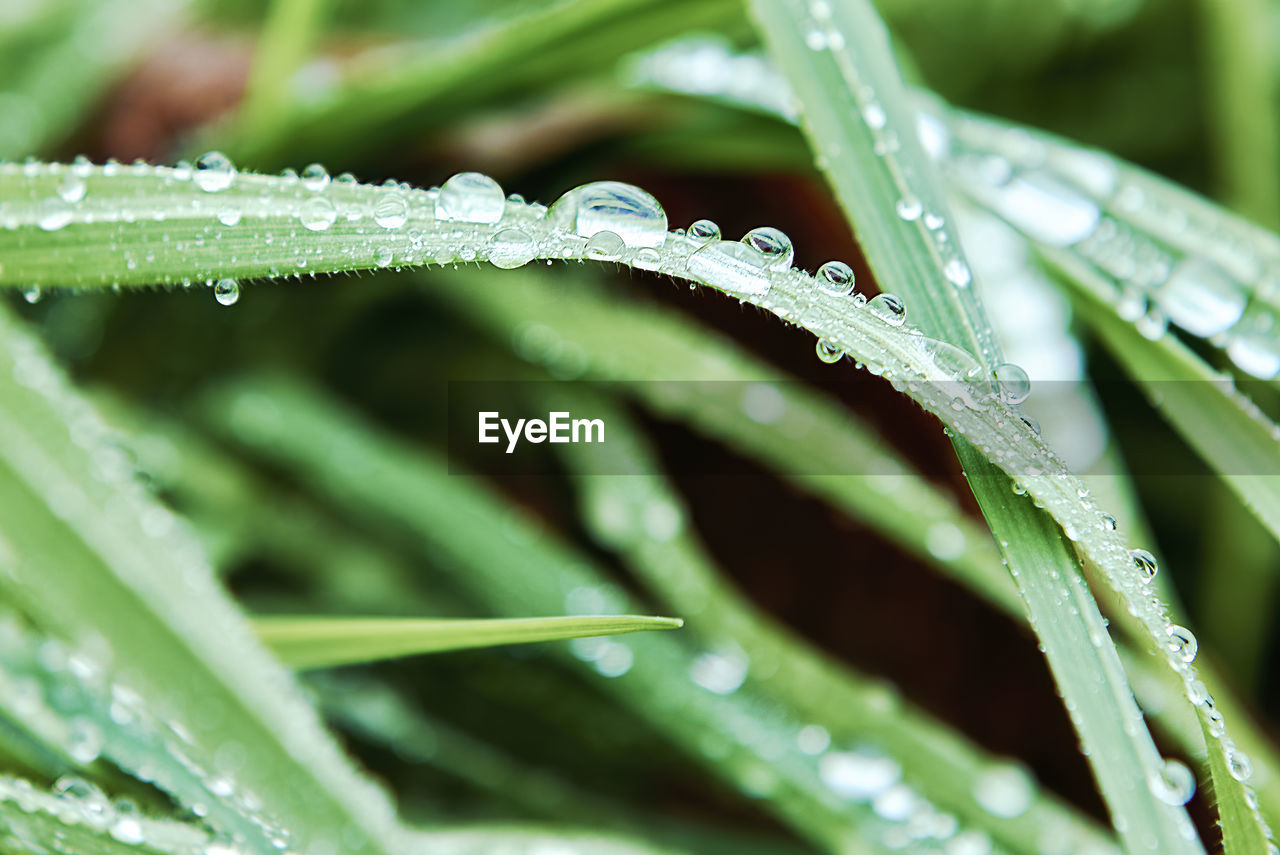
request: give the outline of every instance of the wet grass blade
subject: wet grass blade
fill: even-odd
[[[470,620],[306,617],[300,616],[255,617],[252,624],[258,637],[285,664],[296,669],[323,668],[424,654],[466,649],[605,636],[682,627],[683,621],[672,618],[624,615],[491,619]]]

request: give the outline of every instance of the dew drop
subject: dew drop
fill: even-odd
[[[1105,531],[1116,531],[1118,525],[1115,517],[1107,513],[1102,513],[1099,519],[1100,527]]]
[[[914,222],[923,214],[923,206],[919,199],[913,196],[900,198],[896,204],[896,211],[898,216],[903,220],[909,222]]]
[[[217,281],[213,289],[214,295],[217,302],[223,306],[230,306],[235,304],[240,298],[240,286],[236,279],[228,278],[224,278]]]
[[[654,196],[632,185],[614,181],[601,181],[580,186],[566,193],[551,206],[548,216],[554,225],[588,239],[601,231],[611,231],[620,236],[628,247],[660,247],[665,243],[667,232],[667,215]]]
[[[879,319],[893,326],[902,326],[906,317],[906,308],[904,303],[895,295],[888,293],[881,293],[870,299],[867,304],[867,308]]]
[[[717,223],[707,219],[699,219],[690,226],[687,233],[690,238],[699,244],[704,244],[721,238],[721,231]]]
[[[73,218],[73,212],[71,207],[59,197],[55,196],[44,200],[39,206],[37,223],[40,229],[47,231],[57,231],[69,224]]]
[[[375,263],[378,268],[385,268],[390,266],[393,260],[393,252],[389,247],[383,246],[379,246],[375,252]]]
[[[239,206],[230,205],[220,210],[217,216],[219,222],[226,226],[232,227],[237,225],[242,220],[242,210]]]
[[[403,195],[395,191],[384,191],[375,203],[373,213],[374,221],[383,228],[391,230],[399,229],[405,225],[408,219],[408,205]]]
[[[1026,772],[1013,766],[1003,766],[986,770],[977,777],[974,786],[973,797],[977,803],[994,816],[1007,819],[1016,817],[1026,812],[1031,805],[1033,798],[1032,784]]]
[[[1149,584],[1155,579],[1159,569],[1155,557],[1149,552],[1142,549],[1131,549],[1128,554],[1130,559],[1141,575],[1141,580],[1144,585]]]
[[[1253,767],[1249,756],[1232,745],[1227,745],[1223,751],[1229,774],[1236,780],[1242,782],[1248,781],[1252,775]]]
[[[518,268],[528,263],[535,257],[537,248],[534,239],[526,232],[517,228],[507,228],[498,232],[492,239],[489,246],[489,260],[494,266],[505,269]]]
[[[1005,184],[995,196],[994,205],[997,211],[1013,225],[1036,241],[1055,247],[1066,247],[1081,241],[1093,232],[1101,218],[1101,212],[1097,204],[1048,174],[1032,173],[1017,177]]]
[[[855,284],[855,277],[852,268],[846,263],[839,261],[828,261],[819,267],[816,276],[817,282],[821,288],[829,293],[840,296],[846,296],[853,291]]]
[[[318,163],[312,163],[303,169],[301,173],[301,183],[307,189],[313,192],[322,191],[330,182],[330,175],[324,166]]]
[[[815,349],[817,357],[823,362],[829,364],[833,364],[840,361],[845,355],[844,351],[834,345],[822,340],[817,340]]]
[[[961,288],[967,287],[972,282],[972,273],[969,267],[964,261],[959,258],[951,258],[944,266],[944,276],[955,286]]]
[[[122,816],[112,825],[109,831],[111,837],[120,842],[130,845],[136,845],[144,842],[144,835],[141,824],[136,818],[129,816]]]
[[[1159,771],[1152,773],[1149,782],[1150,790],[1159,800],[1169,805],[1178,806],[1186,804],[1195,793],[1195,778],[1189,768],[1176,759],[1166,759]]]
[[[742,242],[756,250],[765,260],[765,265],[769,270],[784,271],[790,269],[794,256],[792,242],[786,234],[774,227],[758,227],[746,233],[742,238]]]
[[[97,760],[102,750],[104,743],[102,732],[96,725],[88,721],[78,720],[73,723],[70,731],[67,746],[68,753],[75,762],[83,766],[91,764]]]
[[[861,111],[863,119],[870,128],[874,130],[883,129],[887,122],[887,114],[881,105],[876,102],[870,102],[863,107]]]
[[[1012,363],[1005,363],[998,366],[995,370],[995,375],[1001,399],[1011,405],[1021,404],[1029,398],[1031,391],[1031,383],[1026,371],[1022,367]]]
[[[770,287],[765,258],[755,249],[742,242],[715,240],[701,247],[690,256],[686,264],[689,275],[706,284],[713,284],[735,294],[750,296],[762,296],[768,293]]]
[[[613,232],[605,230],[597,233],[588,240],[585,250],[587,257],[594,260],[609,261],[616,261],[622,256],[626,249],[626,245],[622,238]]]
[[[864,749],[856,751],[826,753],[819,762],[819,776],[831,791],[842,798],[853,801],[864,801],[874,798],[896,784],[901,776],[901,768],[895,760],[874,749]]]
[[[337,210],[331,201],[322,195],[307,200],[302,207],[301,214],[301,220],[304,227],[311,231],[324,231],[328,229],[337,221]]]
[[[30,304],[38,303],[42,298],[43,294],[42,289],[38,286],[32,286],[23,290],[23,297],[26,302]]]
[[[213,193],[227,190],[234,181],[236,171],[233,163],[227,156],[217,151],[211,151],[201,156],[196,160],[194,178],[196,184],[203,191]]]
[[[1188,628],[1175,624],[1170,624],[1166,630],[1168,637],[1167,647],[1182,661],[1189,664],[1195,660],[1198,652],[1198,642],[1194,634]]]
[[[500,221],[505,212],[506,198],[501,186],[489,176],[476,172],[466,172],[453,175],[445,181],[437,194],[435,204],[435,215],[438,220],[485,224],[494,224]]]
[[[1243,287],[1218,266],[1201,258],[1191,257],[1182,260],[1176,265],[1166,281],[1154,292],[1154,299],[1171,322],[1195,335],[1206,338],[1225,332],[1239,322],[1244,312],[1247,296]]]
[[[62,200],[70,204],[77,203],[85,198],[87,191],[87,184],[83,177],[73,170],[67,173],[58,186],[56,192]]]

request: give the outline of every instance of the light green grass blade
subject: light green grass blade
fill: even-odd
[[[255,47],[253,64],[239,111],[239,119],[249,134],[258,133],[291,105],[294,77],[304,62],[324,24],[324,19],[331,0],[270,0],[268,11]]]
[[[307,617],[299,616],[255,617],[252,624],[258,637],[285,664],[294,668],[323,668],[424,654],[475,648],[605,636],[682,627],[683,620],[672,618],[625,615],[471,620]]]
[[[184,806],[201,805],[212,827],[242,837],[248,850],[269,855],[276,850],[269,838],[290,839],[298,849],[343,835],[371,853],[390,851],[398,834],[388,802],[355,774],[282,670],[253,641],[248,626],[215,583],[197,548],[170,514],[140,490],[119,450],[108,443],[95,413],[75,395],[28,334],[4,312],[0,320],[0,501],[9,510],[0,524],[0,553],[9,572],[0,577],[6,602],[28,615],[43,635],[28,640],[45,651],[35,659],[36,685],[83,736],[68,746],[88,761],[100,755],[132,774],[149,779]],[[245,747],[243,761],[232,769],[216,759],[229,738]],[[71,684],[65,676],[71,666],[85,677]],[[214,702],[223,712],[216,720],[204,714]]]
[[[793,0],[756,0],[752,5],[762,36],[798,95],[807,132],[881,285],[904,294],[922,329],[964,349],[988,377],[1000,360],[972,283],[971,272],[955,240],[947,240],[950,217],[941,188],[916,136],[916,116],[892,60],[886,31],[869,5],[853,0],[819,5]],[[1134,786],[1134,781],[1159,781],[1162,761],[1146,729],[1102,617],[1078,570],[1074,552],[1051,518],[1010,494],[1010,483],[966,437],[955,442],[971,485],[1014,576],[1116,825],[1130,852],[1155,847],[1170,852],[1203,852],[1184,810],[1157,795],[1156,786]],[[924,211],[945,221],[938,229],[925,226]],[[824,40],[815,51],[813,32]]]

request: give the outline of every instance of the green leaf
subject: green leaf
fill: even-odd
[[[253,624],[256,635],[287,665],[294,668],[323,668],[431,653],[474,648],[604,636],[682,627],[684,621],[673,618],[624,615],[472,620],[304,617],[300,616],[254,617]]]

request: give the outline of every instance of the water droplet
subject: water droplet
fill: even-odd
[[[383,246],[379,246],[375,252],[375,263],[377,267],[384,268],[390,266],[393,260],[393,252],[389,247]]]
[[[232,227],[238,224],[242,218],[242,211],[240,207],[234,205],[230,205],[220,210],[217,216],[219,222],[226,226]]]
[[[625,243],[621,237],[608,230],[599,232],[588,240],[585,250],[588,258],[596,260],[609,261],[616,261],[623,255],[626,249]]]
[[[1189,664],[1195,660],[1198,652],[1198,642],[1194,634],[1187,628],[1176,624],[1172,624],[1167,627],[1168,643],[1168,649],[1184,662]]]
[[[878,130],[884,128],[887,122],[887,114],[881,105],[876,102],[870,102],[863,107],[861,111],[863,119],[872,130]]]
[[[735,646],[723,650],[705,653],[699,656],[690,666],[690,676],[694,683],[715,694],[724,695],[732,694],[745,682],[749,669],[749,660],[745,652]]]
[[[699,219],[690,226],[687,233],[689,237],[699,244],[704,244],[721,238],[721,231],[719,227],[715,222],[705,219]]]
[[[32,304],[38,303],[41,299],[43,295],[42,289],[38,286],[32,286],[23,290],[23,295],[24,299],[27,303]]]
[[[807,725],[800,730],[796,738],[797,746],[802,753],[814,756],[822,754],[830,747],[831,739],[830,734],[827,729],[819,725]]]
[[[1246,296],[1244,288],[1217,265],[1201,258],[1191,257],[1182,260],[1176,265],[1166,281],[1154,292],[1154,299],[1172,322],[1196,336],[1209,337],[1225,332],[1240,320],[1245,310]]]
[[[975,781],[973,796],[977,803],[994,816],[1007,819],[1019,816],[1027,811],[1033,800],[1032,782],[1026,772],[1014,766],[1002,766],[983,771]]]
[[[762,296],[768,293],[770,285],[764,256],[752,247],[740,242],[717,240],[706,244],[694,252],[687,261],[688,274],[706,284],[713,284],[734,294],[753,296]]]
[[[307,200],[302,207],[301,214],[301,220],[305,228],[312,231],[324,231],[330,228],[335,222],[337,218],[337,210],[331,201],[322,195]]]
[[[552,206],[548,215],[554,225],[588,239],[601,231],[611,231],[619,235],[629,247],[660,247],[665,243],[667,232],[667,215],[654,196],[632,185],[614,181],[602,181],[583,185],[566,193]]]
[[[132,816],[120,816],[111,827],[109,831],[111,837],[120,842],[130,845],[135,845],[143,843],[145,838],[140,822]]]
[[[906,308],[904,303],[895,295],[888,293],[880,293],[867,302],[867,307],[876,317],[893,326],[902,326],[906,317]]]
[[[1032,417],[1025,415],[1021,416],[1022,422],[1028,427],[1035,436],[1040,437],[1042,434],[1042,430],[1038,421]]]
[[[1046,174],[1033,173],[1015,177],[993,194],[994,206],[999,214],[1032,239],[1053,247],[1066,247],[1079,242],[1093,232],[1101,218],[1101,212],[1097,204],[1065,184]]]
[[[1106,531],[1113,531],[1117,530],[1117,521],[1115,517],[1107,513],[1100,514],[1099,520],[1101,528]]]
[[[391,230],[402,228],[406,223],[408,218],[408,205],[403,195],[395,191],[384,191],[375,202],[373,214],[375,222],[383,228]]]
[[[55,196],[44,200],[39,204],[37,225],[44,231],[58,231],[70,223],[73,217],[73,212],[71,207],[59,197]]]
[[[823,756],[819,762],[819,775],[828,788],[838,796],[853,801],[864,801],[874,798],[897,783],[901,776],[901,768],[897,762],[877,750],[869,748],[846,752],[831,752]]]
[[[76,203],[85,198],[87,191],[87,184],[83,177],[73,170],[68,172],[58,186],[56,192],[62,200],[70,204]]]
[[[765,260],[765,265],[769,270],[784,271],[790,269],[794,254],[792,243],[786,234],[773,227],[758,227],[746,233],[742,239],[743,243],[755,249]]]
[[[435,204],[435,215],[438,220],[486,224],[497,224],[505,213],[506,199],[503,189],[495,180],[486,175],[476,172],[465,172],[453,175],[443,184],[437,194]]]
[[[301,171],[301,182],[305,188],[313,192],[322,191],[330,182],[330,175],[324,166],[318,163],[311,163]]]
[[[1149,552],[1142,549],[1131,549],[1128,554],[1130,559],[1139,572],[1143,584],[1149,584],[1155,579],[1159,569],[1155,557]]]
[[[1152,793],[1161,801],[1169,805],[1178,806],[1186,804],[1195,793],[1195,779],[1193,773],[1180,761],[1173,759],[1166,759],[1159,770],[1151,775],[1149,785]]]
[[[194,178],[196,184],[203,191],[213,193],[227,190],[234,182],[236,170],[231,160],[225,155],[217,151],[211,151],[201,156],[196,160]]]
[[[957,287],[963,288],[968,286],[972,280],[972,273],[969,267],[964,261],[959,258],[951,258],[944,266],[944,275],[951,283]]]
[[[1025,370],[1016,364],[1010,363],[1005,363],[998,366],[995,370],[995,377],[998,385],[1000,397],[1007,403],[1011,405],[1021,404],[1029,398],[1031,391],[1031,382]]]
[[[913,222],[921,216],[923,212],[923,206],[919,199],[913,196],[900,198],[896,204],[896,212],[901,219],[908,222]]]
[[[91,764],[97,760],[102,750],[104,743],[102,732],[94,723],[84,720],[75,720],[70,730],[67,746],[68,752],[73,760],[83,766]]]
[[[1236,780],[1242,782],[1248,781],[1252,775],[1252,763],[1248,755],[1238,749],[1233,745],[1226,745],[1224,749],[1224,756],[1229,774]]]
[[[489,247],[489,260],[494,266],[505,269],[512,269],[525,265],[535,257],[537,248],[534,239],[521,229],[507,228],[500,231],[493,237]]]
[[[240,297],[240,287],[237,280],[230,278],[225,278],[217,281],[213,289],[215,298],[218,303],[223,306],[230,306],[236,303]]]
[[[816,356],[823,362],[829,364],[833,364],[840,361],[845,355],[844,351],[834,345],[819,339],[816,343]]]
[[[815,278],[822,289],[830,293],[841,296],[845,296],[853,292],[855,284],[855,276],[851,267],[842,261],[828,261],[819,267]]]

